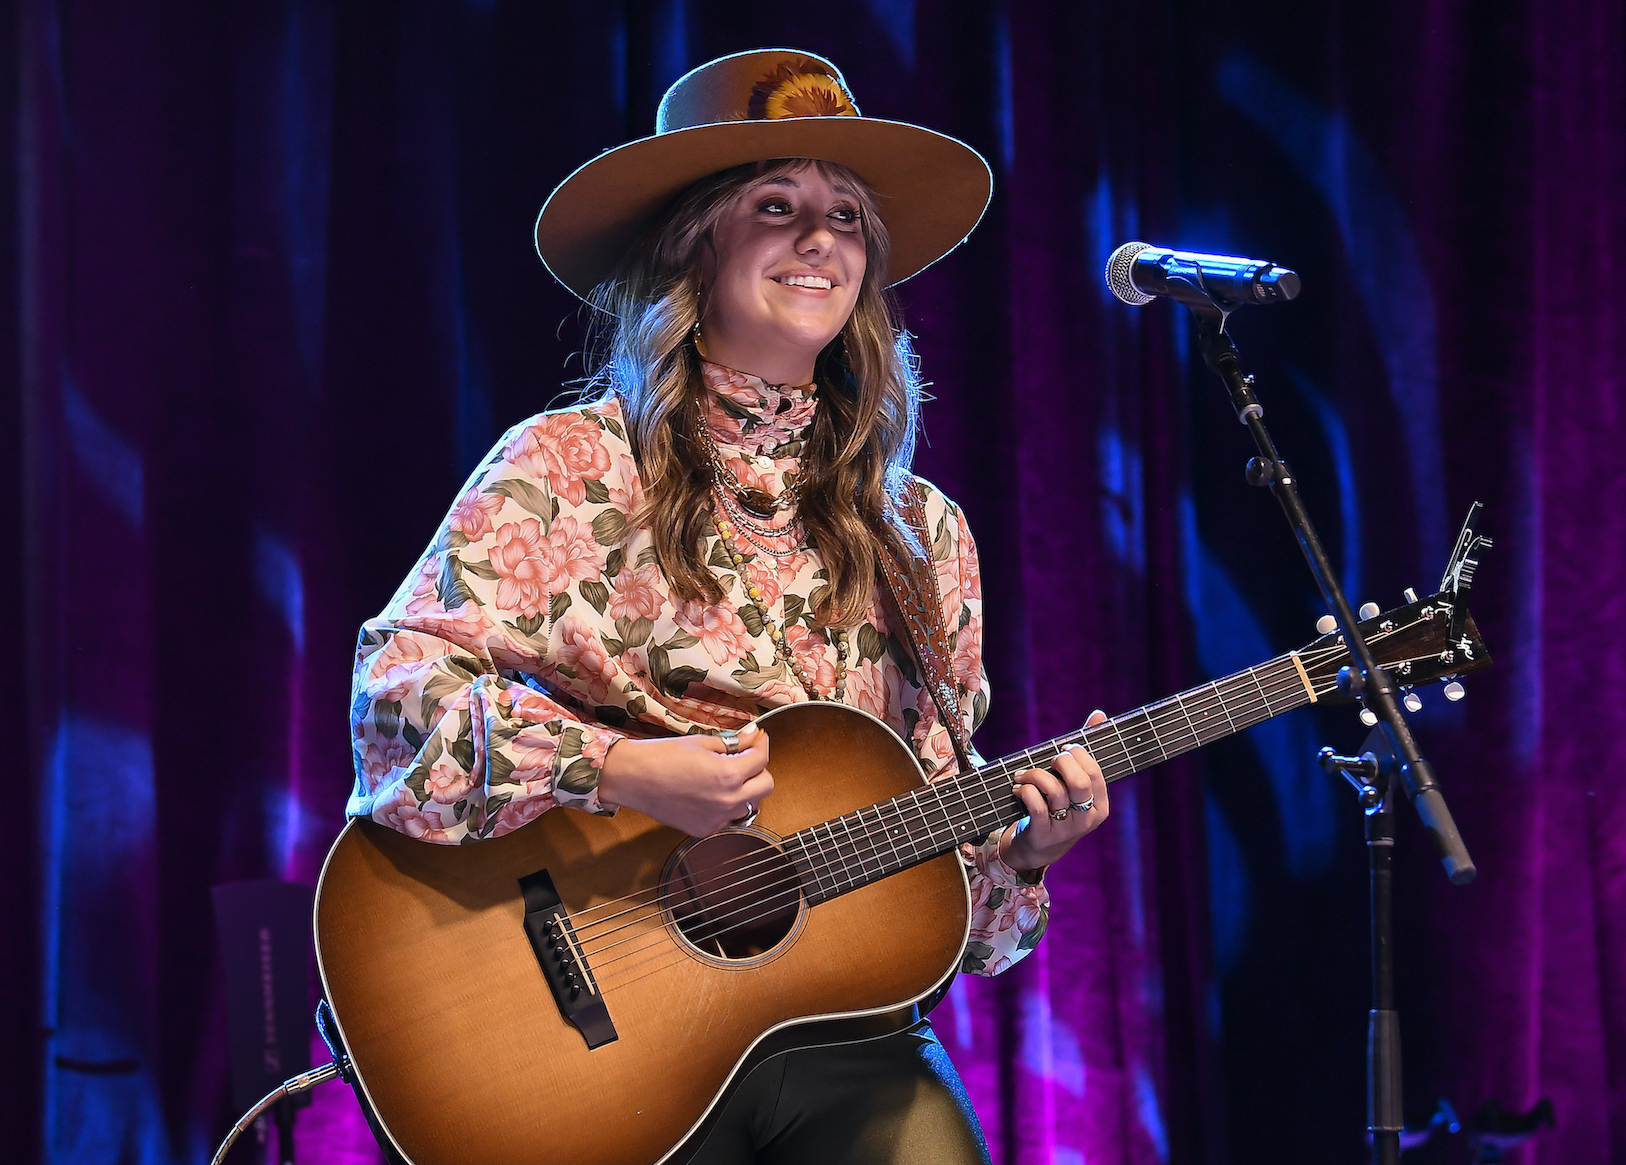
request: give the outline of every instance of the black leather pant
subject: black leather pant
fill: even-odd
[[[960,1078],[927,1021],[922,1020],[901,1032],[873,1040],[792,1051],[773,1057],[753,1070],[728,1102],[691,1165],[990,1165],[987,1146]]]

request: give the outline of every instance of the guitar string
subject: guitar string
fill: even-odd
[[[754,921],[760,921],[773,911],[763,911],[752,918],[744,919],[741,921],[728,921],[728,915],[721,919],[713,919],[719,923],[728,923],[723,926],[718,927],[708,934],[704,932],[695,936],[686,936],[690,942],[698,947],[726,935],[727,932],[742,926],[747,926]],[[654,941],[642,946],[628,952],[624,952],[609,960],[604,960],[595,967],[595,971],[602,970],[623,963],[626,958],[633,958],[640,953],[649,952],[649,950],[666,949],[671,945],[658,937]],[[1132,770],[1110,776],[1106,778],[1109,783],[1132,776],[1137,770]],[[630,970],[624,966],[620,970],[616,971],[616,979],[619,982],[615,984],[616,988],[622,988],[628,984],[628,980],[624,980],[621,970]],[[600,953],[611,947],[629,942],[639,936],[629,936],[628,939],[621,940],[615,944],[610,944],[610,947],[600,947]],[[638,921],[652,921],[652,916],[645,916]],[[1281,687],[1273,687],[1272,692],[1281,693]],[[1428,659],[1428,656],[1424,656],[1417,659]],[[747,906],[742,910],[749,910]],[[938,854],[933,854],[933,856],[938,856]],[[735,911],[735,913],[740,913],[740,911]],[[1219,737],[1214,738],[1219,740]],[[654,974],[654,971],[649,972]]]
[[[1093,726],[1086,726],[1073,732],[996,761],[964,776],[986,778],[1003,770],[1010,775],[1038,764],[1040,756],[1051,760],[1067,747],[1091,733],[1111,726],[1120,738],[1119,748],[1127,755],[1131,751],[1117,727],[1118,722],[1126,721],[1138,715],[1146,715],[1149,723],[1153,715],[1165,712],[1168,705],[1177,705],[1183,703],[1178,695],[1125,713],[1118,717]],[[1202,704],[1192,703],[1201,716],[1209,717],[1213,705],[1218,704],[1230,721],[1226,698],[1219,688],[1220,679],[1191,690],[1193,694],[1203,691]],[[572,921],[585,920],[587,916],[652,893],[649,888],[606,901],[572,916]],[[1289,672],[1282,668],[1284,674],[1278,679],[1272,678],[1272,693],[1278,695],[1300,686],[1295,669]],[[951,782],[964,785],[964,781],[951,778],[934,782],[910,792],[914,793],[948,787]],[[1234,681],[1261,668],[1288,662],[1284,657],[1257,666],[1246,673],[1237,673],[1221,680]],[[582,923],[584,929],[591,929],[613,920],[617,915]],[[1343,654],[1338,648],[1321,648],[1319,654]],[[1262,702],[1268,713],[1275,715],[1266,696]],[[1111,759],[1105,748],[1097,747],[1095,751]],[[1212,742],[1198,738],[1201,745]],[[1312,665],[1318,665],[1320,661],[1311,659]],[[1257,707],[1261,701],[1250,701]]]
[[[739,929],[767,917],[777,910],[783,910],[784,906],[772,907],[744,919],[735,918],[742,912],[750,910],[753,905],[761,902],[762,891],[751,891],[715,905],[728,905],[746,898],[751,899],[748,904],[730,913],[711,919],[713,929],[708,933],[702,930],[693,935],[685,936],[698,947],[705,943],[717,940],[731,931]],[[649,944],[600,963],[599,967],[609,967],[626,958],[634,956],[644,950],[649,948]],[[776,893],[790,887],[799,881],[793,870],[791,878],[783,879],[777,885],[768,887],[766,892]],[[633,935],[614,943],[602,944],[596,948],[594,953],[601,954],[605,951],[636,939],[638,935]],[[1284,690],[1292,690],[1292,684],[1285,685],[1273,683],[1271,689],[1273,693],[1279,694]],[[1110,782],[1132,775],[1136,769],[1105,778]],[[982,786],[981,793],[992,802],[992,791],[991,786]],[[904,864],[898,868],[905,868],[915,860],[927,860],[931,857],[940,856],[936,854],[929,855],[927,859],[920,859],[918,852],[912,856],[912,861]],[[1193,738],[1199,740],[1199,747],[1202,742],[1201,734],[1193,731]],[[862,836],[862,840],[873,840],[874,834],[870,833]],[[652,915],[645,915],[639,922],[652,920]],[[1428,656],[1414,658],[1411,662],[1416,662]],[[861,871],[867,875],[867,870],[863,868],[861,860],[860,865]],[[885,876],[889,873],[898,871],[886,871],[880,876]],[[896,854],[896,847],[894,843],[893,847],[895,856],[901,856]],[[859,816],[861,821],[861,810],[854,816]],[[880,867],[884,871],[884,861]],[[660,945],[659,940],[653,945]],[[1264,695],[1264,691],[1261,687],[1261,694]],[[1092,727],[1100,728],[1101,724]],[[1221,738],[1217,735],[1214,739]]]
[[[789,875],[774,883],[744,890],[732,897],[710,905],[713,911],[745,901],[744,906],[720,915],[714,915],[707,921],[713,928],[711,933],[700,932],[697,936],[691,936],[691,941],[700,944],[720,937],[731,930],[746,926],[771,914],[775,908],[771,908],[753,917],[742,919],[736,917],[743,911],[748,911],[764,899],[798,885],[802,880],[792,865]],[[830,859],[820,864],[810,861],[807,865],[816,872],[827,872],[835,868],[848,869],[851,863],[841,861],[840,846],[844,841],[853,849],[861,873],[868,874],[867,864],[857,852],[859,843],[869,843],[871,850],[878,856],[874,859],[879,870],[886,870],[885,858],[874,844],[876,839],[893,831],[885,826],[879,833],[872,827],[864,826],[856,835],[850,828],[845,830],[845,837],[834,839],[834,832],[830,831],[838,852]],[[607,932],[597,933],[590,938],[581,937],[584,955],[596,956],[634,939],[636,935],[610,943],[602,941],[622,930],[647,920],[653,916],[646,914],[640,918],[631,920]],[[965,787],[974,782],[955,782],[957,787],[942,791],[950,795],[958,793],[966,808],[971,809],[966,795],[975,792],[988,802],[988,809],[1000,808],[995,800],[992,782],[978,781],[974,790]],[[907,839],[915,847],[908,862],[901,861],[902,855],[897,852],[896,843],[889,840],[896,858],[900,860],[899,869],[937,855],[933,854],[922,857],[917,842],[921,840],[910,834]],[[1281,681],[1271,683],[1271,694],[1276,695],[1292,691],[1295,686],[1301,686],[1295,670],[1292,676],[1284,676]],[[774,853],[747,869],[757,870],[786,861],[783,852],[776,849]],[[708,892],[724,879],[718,876],[705,885],[703,892]],[[1193,732],[1192,736],[1200,746],[1205,742],[1200,734]],[[849,815],[858,817],[862,825],[863,809]],[[1013,797],[1013,808],[1023,808],[1022,803]],[[867,806],[868,809],[877,810],[876,817],[880,821],[879,806]],[[995,766],[989,766],[976,773],[986,774]],[[1131,774],[1125,772],[1109,779],[1116,780]],[[930,812],[929,806],[917,820],[924,820],[925,814]],[[647,903],[644,909],[656,908],[656,903]],[[927,786],[925,790],[936,791],[936,786]],[[737,871],[729,880],[740,877]],[[607,965],[617,960],[612,959],[602,965]],[[933,839],[929,835],[924,840],[929,842]],[[1178,723],[1170,716],[1170,723]],[[900,819],[909,824],[900,813]],[[1101,724],[1090,728],[1101,728]]]
[[[1162,734],[1154,717],[1160,715],[1177,725],[1178,721],[1169,714],[1171,709],[1183,719],[1197,747],[1201,747],[1236,731],[1234,719],[1230,715],[1230,706],[1219,686],[1220,681],[1216,680],[1205,686],[1212,696],[1204,695],[1201,704],[1193,701],[1189,709],[1183,693],[1125,714],[1115,720],[1085,727],[1075,732],[1009,757],[966,776],[981,778],[974,781],[966,780],[940,781],[910,792],[919,812],[914,822],[909,821],[899,803],[902,799],[861,808],[846,816],[857,818],[861,830],[856,835],[844,818],[835,820],[843,822],[844,838],[836,838],[831,822],[822,823],[836,849],[834,860],[827,860],[820,864],[810,861],[807,865],[816,878],[838,865],[846,868],[847,863],[841,861],[845,856],[840,851],[842,840],[846,841],[858,861],[860,872],[867,876],[868,872],[863,853],[859,853],[859,842],[865,843],[874,855],[878,870],[886,871],[885,855],[875,843],[877,837],[885,839],[892,849],[894,858],[899,861],[898,870],[921,860],[918,840],[913,831],[913,825],[918,822],[925,822],[932,809],[944,811],[945,823],[953,825],[941,803],[934,806],[921,804],[920,793],[933,792],[949,796],[958,794],[964,807],[969,811],[971,807],[967,797],[974,791],[988,802],[987,809],[1000,810],[993,796],[993,782],[988,778],[999,774],[1002,769],[1012,773],[1037,764],[1036,752],[1052,760],[1068,744],[1069,738],[1081,739],[1093,732],[1110,725],[1119,739],[1122,756],[1115,758],[1108,756],[1103,749],[1096,749],[1106,757],[1108,764],[1128,760],[1132,766],[1139,764],[1118,728],[1118,722],[1126,721],[1137,715],[1143,715],[1164,760],[1169,755],[1162,742]],[[1270,661],[1224,679],[1235,682],[1245,675],[1254,682],[1268,717],[1276,714],[1271,706],[1270,696],[1292,691],[1299,685],[1296,666],[1291,673],[1279,666],[1289,661],[1289,657]],[[605,925],[615,919],[654,905],[651,901],[621,911],[614,915],[581,925],[578,932],[584,945],[591,940],[599,943],[595,950],[601,952],[620,943],[605,944],[601,941],[624,927],[616,927],[609,931],[601,931],[588,938],[587,933]],[[1205,738],[1192,721],[1190,713],[1193,709],[1207,722],[1212,721],[1212,707],[1217,704],[1229,723],[1230,732],[1219,732]],[[731,881],[754,871],[780,864],[787,860],[782,850],[776,847],[753,865],[726,875]],[[779,883],[757,890],[745,891],[733,898],[713,906],[726,906],[743,898],[755,899],[759,893],[772,893],[801,880],[792,865],[790,875]],[[912,852],[908,861],[903,861],[897,847],[898,827],[886,825],[881,812],[890,804],[897,816],[898,821],[904,828],[904,839],[911,846]],[[655,886],[592,908],[572,917],[573,921],[583,917],[589,912],[635,898],[659,894],[660,886]],[[1270,694],[1258,685],[1257,673],[1260,667],[1268,667],[1275,663],[1283,674],[1272,678]],[[1307,658],[1314,667],[1323,662],[1318,656],[1345,654],[1342,649],[1334,646],[1317,650],[1308,649],[1300,655],[1301,661]],[[874,814],[879,831],[867,824],[862,817],[866,807]],[[707,892],[724,878],[720,871],[701,892]],[[1126,772],[1106,778],[1110,781],[1130,774]],[[640,919],[627,921],[623,926],[635,925]],[[1022,808],[1022,803],[1017,799],[1013,808]],[[816,889],[823,891],[822,878]],[[802,846],[804,853],[811,857],[806,846]],[[932,839],[929,832],[926,839],[929,843]],[[1416,625],[1415,621],[1402,630]],[[975,789],[969,789],[967,785],[975,785]],[[1192,692],[1203,692],[1202,687]],[[1162,728],[1167,729],[1170,725],[1164,724]]]
[[[991,779],[1001,774],[1002,770],[1011,775],[1038,764],[1038,755],[1048,753],[1052,759],[1067,747],[1074,738],[1079,738],[1106,726],[1110,721],[1084,728],[1018,754],[997,761],[958,780],[952,778],[938,781],[911,791],[903,796],[919,800],[918,794],[931,793],[940,796],[959,792],[963,798],[967,785],[976,784],[984,797],[989,800],[988,809],[999,808],[992,800]],[[609,916],[582,922],[588,914],[615,905],[658,893],[660,887],[652,887],[598,905],[570,917],[584,941],[606,938],[608,933],[598,929],[615,920],[650,903],[639,903]],[[1215,692],[1212,697],[1205,695],[1203,705],[1192,705],[1201,717],[1211,716],[1211,707],[1216,704],[1224,705],[1225,701],[1216,684],[1208,685]],[[1295,672],[1272,681],[1272,695],[1279,695],[1300,685]],[[848,839],[857,838],[867,840],[876,836],[876,832],[865,824],[862,832],[855,835],[849,825],[842,825]],[[1130,718],[1142,712],[1159,713],[1167,711],[1158,705],[1151,705],[1125,714],[1121,719]],[[878,820],[880,811],[888,802],[877,805],[864,807],[847,816],[861,816],[864,808],[876,811]],[[763,857],[758,864],[771,865],[781,860],[777,851],[772,855]],[[828,872],[835,863],[827,862],[811,870],[816,875]],[[1103,752],[1107,765],[1126,759],[1136,763],[1131,757],[1114,758],[1103,750],[1097,750]],[[922,811],[916,821],[923,820],[926,815],[939,806],[916,806]],[[748,874],[756,867],[748,867],[733,872],[732,877]],[[833,835],[828,827],[845,819],[839,818],[832,822],[820,823]],[[881,833],[891,835],[893,827],[883,825]],[[900,808],[899,815],[906,826],[913,824],[903,817]],[[1020,763],[1011,763],[1018,755],[1022,758]],[[911,832],[909,842],[918,841]],[[1209,743],[1196,736],[1200,744]],[[817,829],[817,824],[809,829]],[[894,802],[904,799],[899,797]],[[1268,700],[1265,705],[1268,711]]]
[[[730,916],[726,915],[719,919],[715,919],[712,921],[726,924],[712,930],[710,933],[702,933],[686,936],[690,942],[698,946],[715,940],[725,935],[732,930],[736,930],[755,921],[759,921],[774,912],[772,909],[761,913],[753,917],[740,921],[732,921]],[[633,957],[645,951],[667,946],[667,943],[657,937],[656,941],[639,948],[626,952],[611,959],[602,961],[597,965],[596,970],[601,970],[623,962],[625,959]],[[598,948],[598,953],[632,940],[639,936],[635,935],[619,941],[619,942]],[[1133,771],[1116,774],[1116,775],[1106,778],[1110,782],[1125,778],[1128,776],[1133,775]],[[1283,689],[1277,685],[1272,685],[1272,691],[1278,693]],[[1430,658],[1429,656],[1423,656],[1421,657],[1416,657],[1410,662],[1417,662],[1418,660]],[[651,921],[653,916],[647,915],[638,921]],[[796,879],[791,879],[781,885],[787,884]],[[750,909],[748,906],[741,909]],[[734,914],[740,913],[740,911],[735,911]],[[620,978],[619,972],[616,978]],[[1291,691],[1291,686],[1287,689]],[[1196,738],[1200,739],[1200,735]],[[984,790],[985,794],[988,790]]]
[[[878,838],[884,839],[890,847],[900,869],[922,859],[919,841],[933,841],[930,833],[923,839],[917,836],[913,826],[925,822],[930,830],[929,815],[935,811],[943,812],[945,823],[952,827],[952,821],[942,803],[944,797],[958,795],[967,811],[972,807],[966,797],[974,793],[986,802],[986,808],[1004,813],[995,798],[993,777],[1000,775],[1000,770],[1019,771],[1036,763],[1035,750],[1054,756],[1067,746],[1067,736],[1020,754],[1022,759],[1008,758],[967,775],[978,780],[942,781],[911,791],[917,812],[912,822],[898,801],[860,808],[847,816],[856,818],[861,828],[856,832],[844,819],[823,823],[836,851],[833,857],[827,853],[828,843],[818,843],[821,853],[815,854],[804,845],[800,846],[808,860],[807,867],[819,882],[813,889],[823,890],[821,876],[836,868],[847,868],[850,864],[840,850],[844,842],[852,851],[861,872],[868,874],[868,864],[859,850],[861,843],[870,851],[878,868],[884,870],[886,863],[884,852],[875,843]],[[1198,747],[1229,734],[1222,732],[1208,736],[1196,730],[1190,719],[1190,710],[1194,710],[1208,723],[1212,718],[1212,708],[1218,704],[1234,730],[1234,722],[1226,706],[1227,702],[1216,681],[1208,686],[1213,694],[1205,697],[1202,704],[1193,702],[1189,711],[1184,701],[1172,699],[1147,708],[1147,726],[1151,728],[1155,738],[1163,735],[1159,731],[1185,720],[1191,737]],[[580,925],[577,932],[585,946],[592,942],[596,954],[620,943],[606,944],[602,941],[627,926],[635,925],[640,919],[635,919],[607,931],[600,929],[613,920],[655,905],[649,901],[604,918]],[[783,851],[777,847],[750,866],[725,873],[721,871],[701,887],[700,894],[708,893],[725,878],[731,881],[773,866],[783,864],[787,859]],[[1259,688],[1266,713],[1272,713],[1270,697],[1292,692],[1301,685],[1295,669],[1289,675],[1284,668],[1281,676],[1272,678],[1269,693]],[[754,899],[760,894],[773,893],[802,879],[792,866],[789,876],[774,884],[745,891],[735,897],[712,905],[725,907],[742,898]],[[1129,761],[1134,772],[1142,765],[1125,745],[1122,756],[1114,757],[1100,750],[1105,758],[1105,767]],[[912,851],[907,862],[898,851],[899,824],[903,827],[903,838]],[[1105,723],[1086,727],[1068,737],[1082,737],[1103,727]],[[883,810],[890,806],[896,814],[897,823],[889,825],[883,818]],[[659,893],[659,887],[652,887],[625,898],[642,897]],[[866,809],[874,815],[878,829],[865,821],[863,815]],[[1025,808],[1014,796],[1007,809],[1018,810]],[[935,794],[936,804],[927,803],[919,794]],[[831,825],[842,823],[843,836],[838,838]],[[1159,751],[1165,759],[1169,754],[1158,738]],[[1124,771],[1107,778],[1112,781],[1130,774]],[[1160,725],[1155,716],[1162,716],[1166,722]],[[1120,719],[1132,717],[1142,710],[1137,710]],[[821,862],[816,857],[828,858]]]
[[[709,933],[702,929],[687,938],[697,946],[718,939],[732,930],[739,929],[767,917],[780,907],[769,908],[743,919],[738,917],[743,912],[747,912],[759,905],[764,897],[784,891],[797,885],[800,880],[793,869],[791,875],[769,886],[745,891],[732,898],[713,905],[713,909],[725,907],[742,901],[746,904],[730,912],[707,920],[712,929]],[[635,940],[639,935],[632,935],[609,944],[601,942],[589,953],[585,942],[583,946],[584,954],[601,955],[606,951]],[[597,964],[607,967],[626,957],[639,953],[635,950]],[[618,927],[617,931],[651,920],[653,915],[647,915]],[[860,835],[857,840],[872,841],[875,835],[872,831]],[[1272,691],[1278,693],[1292,688],[1286,685],[1273,685]],[[992,789],[986,786],[981,791],[992,803]],[[926,860],[939,854],[932,854],[920,859],[918,852],[912,857],[919,860]],[[1132,774],[1126,771],[1111,779],[1121,779]],[[861,871],[867,873],[860,858]],[[609,935],[601,935],[596,937],[601,940]],[[879,867],[885,869],[884,860]],[[827,868],[834,863],[825,863]],[[905,868],[912,861],[899,868]]]

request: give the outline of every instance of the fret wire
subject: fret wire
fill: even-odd
[[[1006,823],[1002,819],[1004,815],[1000,810],[1000,804],[991,785],[986,781],[978,780],[977,785],[983,798],[987,803],[987,810],[989,817],[997,822],[989,829],[1002,829]]]
[[[1201,747],[1204,743],[1184,705],[1181,695],[1177,694],[1171,697],[1171,701],[1179,712],[1191,734],[1194,742],[1193,748]]]
[[[1264,703],[1267,713],[1271,713],[1271,709],[1269,700],[1259,682],[1256,672],[1257,668],[1250,668],[1246,670],[1248,676],[1253,682],[1255,687],[1259,692],[1260,696]]]
[[[957,779],[952,778],[938,783],[952,785],[969,820],[968,825],[974,825],[977,819],[976,814],[972,807],[963,783]]]
[[[877,815],[881,818],[898,864],[897,869],[903,869],[917,858],[898,799],[894,799],[877,806]],[[910,852],[907,858],[898,847],[898,837],[901,832],[904,841],[909,843]],[[891,813],[892,824],[885,824],[886,813]]]
[[[809,855],[807,841],[802,839],[802,834],[797,834],[791,839],[786,839],[788,843],[793,840],[797,841],[797,847],[815,883],[815,888],[819,896],[823,898],[825,894],[825,890],[822,867],[824,863],[812,860]]]
[[[1166,759],[1167,754],[1158,738],[1151,720],[1150,707],[1142,707],[1130,715],[1137,716],[1146,724],[1144,730],[1137,729],[1132,732],[1132,738],[1138,738],[1143,732],[1150,735],[1160,754],[1159,759]],[[1149,767],[1150,763],[1158,763],[1150,760],[1148,764],[1142,764],[1137,761],[1136,766],[1137,770],[1142,768]]]
[[[945,840],[951,843],[956,836],[953,820],[936,785],[927,785],[926,790],[925,801],[929,804],[923,819],[929,827],[934,829],[934,839]],[[931,826],[930,813],[932,808],[943,817],[943,829],[939,833]]]
[[[895,840],[887,826],[882,815],[883,805],[875,805],[870,807],[874,813],[876,822],[880,832],[880,837],[885,840],[891,848],[894,865],[893,870],[902,869],[904,864],[900,859]]]
[[[802,852],[819,894],[833,895],[871,880],[873,865],[881,877],[922,859],[924,842],[935,854],[1007,824],[1011,814],[1026,814],[1025,805],[1007,790],[1017,771],[1044,766],[1073,743],[1084,743],[1111,782],[1239,731],[1308,702],[1290,656],[1283,656],[1089,727],[1085,727],[1001,759],[972,773],[952,776],[870,808],[874,824],[859,810],[833,822],[802,831]],[[1175,726],[1182,722],[1192,744],[1172,743]],[[878,842],[882,836],[893,853],[889,864]],[[899,844],[899,827],[910,850],[906,858]]]
[[[1230,728],[1230,733],[1235,734],[1237,730],[1234,720],[1230,717],[1230,712],[1224,695],[1221,691],[1217,681],[1211,681],[1210,686],[1213,690],[1221,708],[1225,715]]]
[[[916,848],[916,857],[920,856],[921,845],[922,841],[926,850],[931,851],[935,849],[935,835],[929,819],[926,798],[930,786],[923,786],[911,794],[913,813],[910,828],[912,843]]]
[[[915,837],[915,830],[919,830],[928,846],[935,840],[935,832],[930,820],[930,811],[929,800],[930,786],[923,786],[912,791],[910,795],[911,803],[911,836]]]
[[[1218,737],[1205,737],[1204,728],[1213,729],[1215,722],[1212,711],[1196,703],[1194,693],[1185,693],[1174,697],[1191,730],[1195,742],[1193,748],[1200,748]],[[1186,694],[1194,695],[1193,705],[1202,724],[1192,719],[1192,709],[1187,707],[1185,699]]]
[[[899,818],[904,821],[906,833],[910,843],[913,858],[918,860],[921,856],[919,840],[916,836],[916,824],[926,828],[925,840],[930,844],[931,836],[929,826],[924,821],[920,795],[923,789],[915,789],[906,795],[912,807],[912,814],[905,811],[902,803],[905,798],[901,796],[895,800],[898,805]]]
[[[851,890],[856,884],[852,879],[851,868],[846,855],[842,850],[841,839],[837,837],[834,827],[840,822],[840,818],[824,822],[823,826],[831,844],[834,853],[836,868],[836,872],[832,877],[840,876],[846,883],[842,891]]]
[[[1167,710],[1161,701],[1146,706],[1143,710],[1147,720],[1149,730],[1159,751],[1159,756],[1152,764],[1161,763],[1169,759],[1172,755],[1164,738],[1164,734],[1159,725],[1158,718],[1166,714]],[[1172,731],[1173,723],[1171,718],[1170,730]]]
[[[870,832],[862,817],[862,808],[842,817],[848,836],[853,839],[853,844],[859,865],[859,874],[864,881],[871,881],[870,860],[874,859],[878,867],[881,865],[880,856],[874,847]]]

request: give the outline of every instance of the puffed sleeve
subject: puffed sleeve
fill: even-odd
[[[509,833],[558,803],[594,813],[614,812],[599,802],[597,786],[604,755],[621,734],[582,718],[525,678],[548,675],[557,665],[547,659],[551,596],[558,583],[598,574],[600,563],[575,551],[584,539],[563,539],[546,475],[528,472],[524,457],[509,459],[528,426],[511,431],[469,480],[425,553],[381,614],[361,628],[353,675],[351,715],[356,786],[346,810],[423,840],[453,844]]]
[[[959,694],[960,714],[968,740],[988,712],[990,688],[983,660],[983,603],[977,550],[961,509],[934,488],[927,488],[926,513],[932,540],[931,548],[949,641],[951,671]],[[977,845],[962,845],[960,855],[966,865],[972,893],[970,934],[961,970],[977,975],[995,975],[1015,964],[1037,945],[1048,924],[1049,894],[1039,878],[1032,882],[1005,864],[1000,855],[1001,829]],[[932,721],[929,730],[915,734],[921,758],[934,780],[950,779],[955,773],[955,758],[947,730],[938,722],[928,694],[921,699],[921,723]],[[974,764],[982,760],[973,752]]]

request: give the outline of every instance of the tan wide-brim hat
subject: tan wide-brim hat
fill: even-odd
[[[681,77],[665,94],[657,114],[655,135],[609,150],[580,167],[556,188],[543,207],[536,224],[536,247],[549,271],[580,298],[608,277],[678,195],[700,179],[742,164],[778,158],[811,158],[839,164],[852,170],[873,189],[891,239],[888,284],[909,278],[957,247],[978,223],[991,197],[992,173],[980,153],[955,138],[907,123],[861,117],[840,71],[821,57],[794,49],[748,51],[712,61]]]

